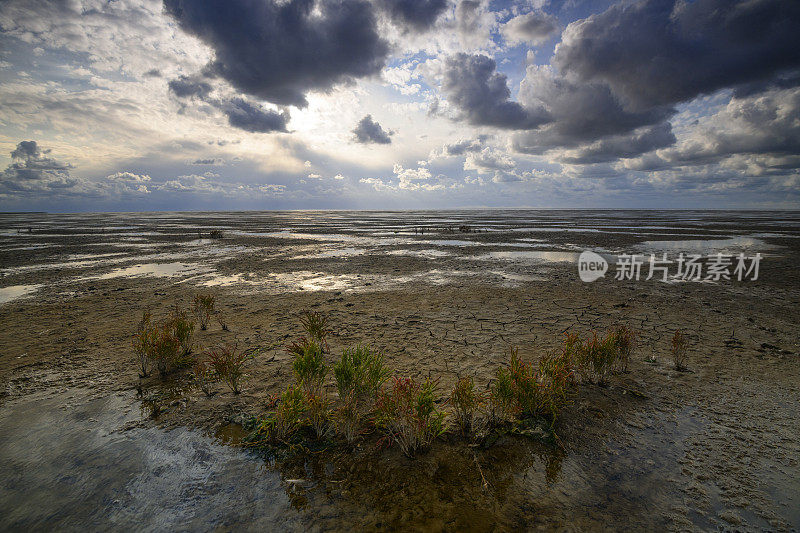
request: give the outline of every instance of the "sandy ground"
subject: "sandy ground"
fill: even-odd
[[[142,390],[140,397],[160,403],[162,414],[140,425],[195,427],[224,436],[237,414],[264,412],[271,396],[282,391],[292,378],[290,359],[283,346],[301,334],[299,316],[304,309],[324,312],[332,320],[331,363],[346,345],[366,341],[385,351],[388,364],[404,376],[440,376],[446,390],[458,375],[472,374],[485,387],[513,344],[530,360],[557,348],[565,331],[586,333],[624,322],[640,336],[629,374],[616,377],[609,388],[584,385],[558,427],[565,451],[512,438],[475,453],[449,438],[412,464],[395,452],[364,447],[323,461],[276,465],[287,478],[314,476],[315,488],[292,487],[293,502],[312,528],[356,526],[372,530],[412,523],[420,529],[571,528],[578,530],[630,528],[784,530],[800,528],[800,314],[800,249],[787,238],[781,255],[764,261],[758,282],[681,283],[601,281],[581,284],[573,265],[553,262],[531,279],[509,283],[479,269],[437,284],[430,267],[459,271],[461,258],[360,257],[334,261],[317,258],[286,259],[282,249],[221,260],[216,267],[221,274],[317,270],[362,277],[356,288],[271,292],[240,284],[199,289],[193,282],[158,277],[116,278],[85,281],[80,291],[44,293],[41,297],[13,301],[0,306],[0,403],[45,390],[91,389],[99,392]],[[158,317],[177,301],[186,307],[197,290],[212,291],[231,331],[222,331],[217,322],[196,335],[196,349],[236,340],[242,348],[261,348],[249,366],[243,393],[237,397],[221,387],[211,399],[192,387],[186,374],[165,382],[156,377],[139,381],[129,340],[139,314],[148,307]],[[669,357],[669,340],[676,329],[684,329],[690,336],[689,372],[675,372]],[[14,283],[41,282],[43,274],[19,273]],[[382,279],[387,275],[409,277],[401,286]],[[302,256],[306,243],[298,242],[292,254]],[[490,485],[483,488],[476,462]]]

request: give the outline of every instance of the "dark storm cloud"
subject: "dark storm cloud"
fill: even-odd
[[[604,12],[568,26],[556,51],[553,62],[562,73],[568,73],[586,81],[602,81],[608,83],[614,91],[640,108],[678,103],[722,88],[771,79],[777,73],[800,66],[800,2],[781,0],[700,0],[689,2],[648,0],[633,4],[617,4]]]
[[[371,115],[366,115],[357,124],[353,131],[355,141],[364,144],[390,144],[393,132],[384,130],[381,125],[373,120]]]
[[[516,134],[513,140],[513,145],[517,151],[534,154],[540,154],[552,149],[563,148],[573,148],[598,141],[606,137],[626,135],[644,127],[662,123],[675,112],[672,108],[661,106],[635,111],[627,108],[606,84],[593,82],[583,83],[574,82],[555,73],[550,68],[533,66],[528,68],[527,74],[521,85],[519,98],[524,105],[530,107],[541,106],[554,120],[538,130]],[[618,138],[608,143],[602,151],[606,155],[610,155],[609,147],[616,146],[622,148],[621,153],[630,153],[623,145],[627,141],[639,146],[647,145],[634,136],[625,141]],[[659,134],[660,141],[673,138]],[[656,131],[665,131],[663,126]]]
[[[494,60],[484,55],[471,55],[459,53],[447,59],[444,70],[442,88],[450,104],[459,110],[465,120],[474,125],[491,126],[507,129],[533,129],[551,120],[549,114],[541,107],[525,107],[511,100],[506,76],[496,71],[496,64]]]
[[[676,142],[676,138],[673,134],[669,123],[663,123],[629,135],[612,136],[572,151],[559,159],[563,162],[573,164],[589,164],[613,161],[620,158],[630,158],[661,148],[672,145]]]
[[[218,107],[227,117],[230,125],[246,131],[259,133],[280,132],[286,132],[286,125],[289,119],[288,112],[279,113],[271,110],[266,110],[257,105],[240,98],[234,98],[217,103]]]
[[[168,82],[168,86],[171,92],[178,97],[182,98],[197,97],[204,100],[212,90],[210,84],[196,77],[182,76],[179,78]]]
[[[289,0],[282,2],[255,0],[163,0],[166,11],[177,20],[182,29],[198,37],[214,49],[215,57],[206,67],[207,75],[223,77],[241,92],[278,104],[304,107],[308,104],[304,93],[310,90],[328,90],[336,84],[379,73],[388,53],[388,45],[377,33],[375,16],[371,4],[362,0]]]
[[[408,29],[416,31],[423,31],[429,29],[443,12],[447,6],[447,0],[380,0],[380,4],[389,16],[393,22]],[[468,3],[472,0],[466,0]]]

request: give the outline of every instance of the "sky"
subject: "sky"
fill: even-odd
[[[484,207],[800,209],[800,3],[795,0],[602,1],[598,0],[105,0],[5,0],[0,3],[0,211],[118,211],[271,209],[426,209]]]

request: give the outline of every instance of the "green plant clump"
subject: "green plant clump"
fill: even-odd
[[[323,383],[328,369],[323,360],[323,350],[318,340],[304,338],[299,341],[292,344],[287,348],[288,352],[294,355],[293,367],[295,376],[298,382],[306,393],[310,395],[316,396],[321,394]]]
[[[449,403],[454,408],[456,424],[463,435],[467,435],[472,431],[476,412],[481,405],[483,401],[481,394],[476,391],[473,377],[460,377],[455,384],[450,396]]]
[[[372,349],[369,345],[357,345],[343,350],[341,358],[333,367],[337,388],[341,399],[352,395],[357,399],[375,395],[392,372],[384,366],[383,353]]]
[[[213,348],[208,352],[209,364],[215,373],[230,389],[235,394],[241,393],[240,384],[241,380],[244,375],[244,364],[251,357],[243,352],[237,352],[237,344],[225,345]]]
[[[436,382],[429,379],[420,384],[410,378],[402,378],[396,377],[388,391],[383,391],[379,394],[376,407],[376,421],[386,432],[388,437],[397,444],[406,456],[413,457],[416,452],[428,446],[445,431],[445,413],[436,408]]]
[[[328,317],[318,312],[306,312],[301,320],[303,328],[311,339],[317,341],[323,349],[325,351],[327,351],[327,337],[330,332],[328,325]]]

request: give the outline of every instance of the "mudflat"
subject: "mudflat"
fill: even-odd
[[[123,439],[163,432],[209,442],[207,462],[234,461],[243,486],[259,478],[270,506],[231,479],[225,498],[187,483],[199,501],[236,510],[226,514],[191,514],[207,526],[259,528],[269,524],[286,529],[564,529],[795,529],[800,527],[800,314],[800,215],[794,213],[633,211],[460,211],[456,212],[369,212],[195,213],[0,216],[0,323],[0,418],[5,429],[6,468],[36,468],[38,455],[59,444],[59,423],[81,428],[87,419],[108,420],[107,432]],[[470,376],[484,390],[514,345],[527,361],[560,349],[565,333],[591,334],[622,323],[635,331],[638,340],[628,372],[615,375],[607,386],[583,383],[555,427],[559,445],[509,434],[489,447],[473,447],[448,434],[413,460],[370,438],[356,445],[266,463],[238,446],[242,416],[263,415],[293,378],[288,343],[304,334],[299,320],[303,311],[316,311],[330,317],[328,365],[348,346],[365,342],[384,352],[387,365],[400,375],[417,378],[438,377],[443,398],[459,376]],[[219,385],[211,398],[199,391],[188,372],[139,379],[131,339],[143,310],[162,317],[177,303],[187,309],[198,292],[214,294],[219,318],[194,336],[194,353],[225,342],[253,352],[239,396]],[[594,250],[606,257],[634,254],[762,255],[758,279],[703,281],[645,279],[616,280],[613,261],[605,277],[588,284],[579,280],[576,260],[582,250]],[[98,502],[115,510],[95,523],[123,527],[136,473],[145,468],[137,462],[115,477],[113,499],[99,491]],[[676,371],[670,356],[670,339],[677,329],[689,337],[688,371]],[[33,504],[16,506],[11,525],[37,525]],[[22,501],[24,476],[0,498],[0,510]],[[66,511],[61,526],[74,527],[95,511],[76,509],[74,523]],[[30,426],[49,419],[49,440],[34,437]],[[70,417],[88,406],[100,411],[82,417]],[[163,517],[152,516],[152,528],[167,527]],[[150,447],[165,446],[163,438],[149,438]],[[65,463],[63,476],[78,466]],[[330,376],[325,387],[336,393]]]

